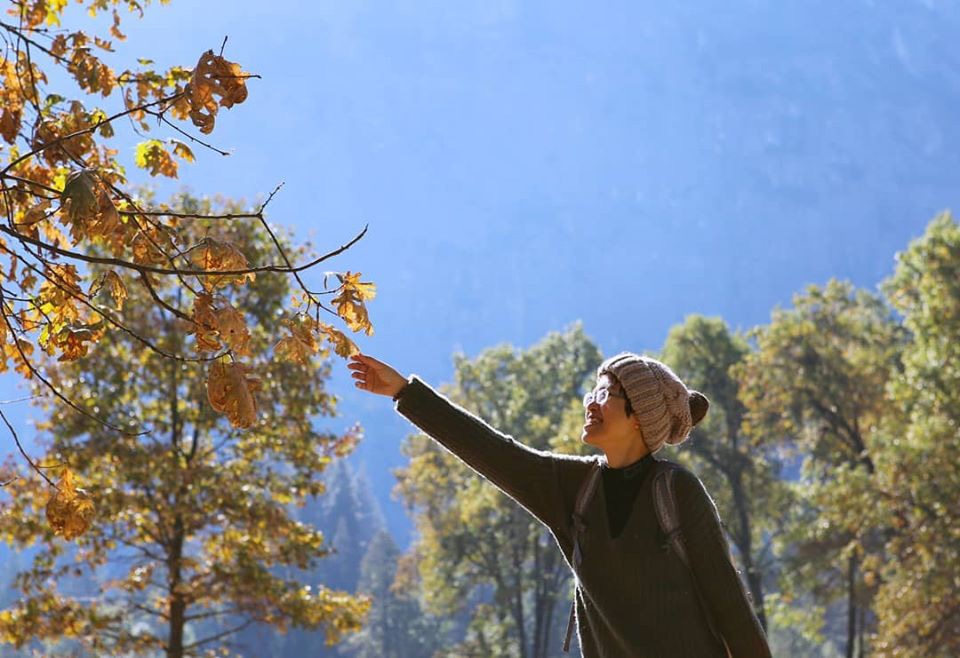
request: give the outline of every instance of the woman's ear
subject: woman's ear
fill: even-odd
[[[692,421],[694,426],[701,422],[705,416],[709,408],[710,404],[709,400],[701,393],[697,391],[691,391],[689,399],[689,404]]]

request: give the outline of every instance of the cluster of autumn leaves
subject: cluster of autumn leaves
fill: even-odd
[[[78,31],[55,30],[65,3],[30,0],[10,10],[19,20],[18,26],[2,25],[15,37],[16,49],[0,63],[0,130],[6,163],[0,167],[0,211],[8,220],[0,225],[0,255],[10,256],[10,266],[0,273],[0,338],[3,344],[3,370],[9,361],[24,377],[37,377],[42,371],[33,362],[35,345],[60,362],[80,359],[111,330],[127,330],[122,315],[132,279],[150,290],[156,302],[190,325],[197,356],[167,355],[177,359],[209,362],[206,386],[210,405],[236,428],[251,428],[257,421],[257,396],[261,383],[245,360],[252,356],[246,313],[230,304],[229,287],[253,281],[256,271],[298,273],[274,239],[285,266],[252,267],[245,254],[230,242],[208,236],[190,247],[184,244],[177,214],[165,208],[148,209],[122,189],[127,180],[113,150],[102,142],[114,135],[114,123],[121,118],[143,132],[175,120],[188,121],[205,136],[213,131],[220,108],[229,108],[246,100],[248,72],[211,50],[204,52],[192,70],[174,66],[161,74],[150,69],[116,74],[95,52],[113,52],[110,41]],[[344,358],[358,350],[347,335],[320,317],[323,310],[338,316],[350,331],[373,333],[365,303],[374,297],[376,288],[357,273],[338,273],[338,287],[317,294],[302,284],[285,335],[274,347],[275,358],[303,364],[329,346]],[[84,531],[93,516],[93,500],[76,485],[67,467],[47,508],[48,521],[56,533],[71,539]],[[42,55],[69,74],[81,91],[106,98],[121,88],[125,108],[113,114],[58,95],[41,93],[49,79],[39,64]],[[177,176],[177,160],[195,160],[185,141],[149,139],[137,146],[134,163],[152,175]],[[163,276],[192,297],[192,309],[167,307],[153,291]],[[122,40],[119,14],[114,10],[110,36]],[[108,3],[97,1],[88,6],[91,14],[108,9]],[[259,220],[268,233],[261,209],[246,219]],[[330,309],[318,296],[333,293]],[[215,215],[194,215],[190,217],[216,222]],[[53,390],[66,403],[83,412],[60,392]]]

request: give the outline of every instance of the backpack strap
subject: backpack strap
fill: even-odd
[[[582,536],[586,529],[585,512],[595,494],[601,475],[601,463],[597,461],[584,479],[579,490],[571,518],[571,524],[573,543],[572,564],[575,580],[579,582],[579,570],[583,557],[581,542]],[[563,647],[565,653],[569,651],[572,634],[575,623],[576,597],[576,589],[575,589],[567,626]]]
[[[704,599],[689,560],[680,524],[680,517],[673,482],[674,473],[678,467],[668,462],[657,462],[658,469],[654,476],[653,485],[654,506],[660,527],[666,536],[668,544],[683,564],[691,576],[691,581],[701,609],[706,619],[711,634],[725,646],[725,642],[716,628],[713,617]]]

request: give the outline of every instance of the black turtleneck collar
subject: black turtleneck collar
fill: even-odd
[[[620,468],[613,468],[608,466],[603,469],[602,476],[611,538],[617,538],[621,533],[626,525],[635,502],[646,476],[653,468],[655,459],[652,453],[648,453],[641,459],[627,466]]]
[[[644,477],[649,471],[652,466],[655,459],[652,453],[648,453],[637,461],[624,467],[616,468],[607,466],[606,470],[610,472],[612,477],[624,480],[631,480],[638,478],[642,481]]]

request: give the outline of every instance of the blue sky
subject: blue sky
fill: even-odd
[[[872,288],[893,269],[893,257],[940,210],[956,205],[960,172],[960,64],[954,43],[960,20],[955,2],[804,2],[784,0],[578,3],[564,2],[320,1],[175,0],[124,26],[130,38],[117,55],[192,66],[201,52],[230,37],[224,54],[263,78],[251,81],[248,101],[219,115],[212,141],[234,153],[228,159],[197,148],[198,164],[181,167],[181,182],[159,185],[164,192],[186,184],[192,191],[253,199],[285,181],[269,217],[324,250],[340,245],[369,223],[369,236],[329,268],[364,272],[380,289],[371,311],[377,334],[359,342],[364,349],[437,384],[450,378],[452,352],[474,353],[503,341],[524,347],[578,319],[606,353],[658,349],[670,327],[692,313],[724,316],[734,327],[751,328],[806,285],[838,276]],[[399,441],[410,427],[392,415],[389,403],[350,391],[341,368],[333,384],[344,395],[342,427],[359,419],[369,430],[360,454],[385,506]],[[117,142],[132,157],[132,139]]]

